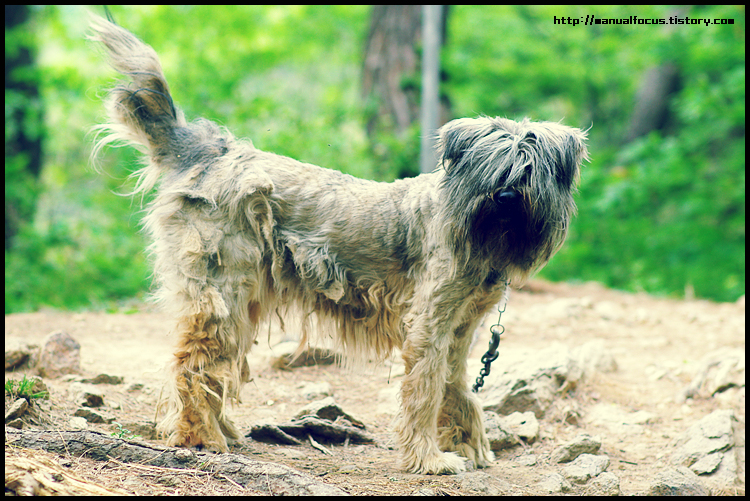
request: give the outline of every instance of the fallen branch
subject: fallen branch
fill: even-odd
[[[131,463],[183,470],[194,469],[222,475],[243,487],[268,494],[303,495],[346,495],[340,488],[328,485],[309,475],[279,464],[255,461],[241,455],[229,453],[217,454],[206,452],[197,452],[189,449],[161,446],[145,442],[120,439],[98,432],[85,430],[73,431],[29,431],[6,428],[6,444],[15,447],[43,450],[67,457],[80,457],[100,461],[116,460],[125,463]]]
[[[112,489],[87,481],[54,461],[55,456],[45,452],[16,450],[10,457],[6,447],[5,468],[5,495],[32,496],[107,496],[120,496],[129,494],[121,489]]]
[[[314,440],[312,436],[308,436],[311,446],[320,451],[324,454],[329,455],[333,454],[329,451],[329,450]]]
[[[345,443],[348,439],[353,443],[375,443],[374,438],[366,432],[352,425],[348,421],[343,419],[333,422],[313,416],[306,416],[291,422],[277,425],[272,424],[258,425],[252,427],[250,432],[247,436],[259,441],[292,445],[290,444],[300,445],[294,437],[304,440],[307,436],[313,436],[318,440],[330,443]]]

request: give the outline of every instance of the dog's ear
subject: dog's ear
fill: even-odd
[[[451,173],[456,167],[466,163],[462,161],[467,152],[471,151],[479,139],[492,131],[487,126],[487,122],[480,119],[466,118],[454,120],[446,124],[438,130],[438,138],[436,146],[438,161],[438,165],[444,168],[446,172]]]
[[[558,167],[554,172],[559,182],[568,185],[574,185],[578,183],[581,163],[589,159],[586,144],[587,130],[582,130],[575,128],[566,128],[565,134],[561,134],[560,145],[556,149],[559,156],[557,163]]]

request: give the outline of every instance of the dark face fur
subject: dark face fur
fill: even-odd
[[[525,119],[519,123],[507,119],[482,117],[477,119],[459,119],[446,124],[439,132],[438,150],[445,175],[441,185],[447,205],[447,215],[453,227],[455,248],[492,261],[489,266],[502,274],[507,267],[508,275],[517,270],[532,272],[545,264],[564,241],[570,219],[576,210],[573,195],[579,175],[579,165],[587,156],[584,131],[550,122],[534,123]]]

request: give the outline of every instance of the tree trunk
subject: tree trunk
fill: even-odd
[[[30,16],[30,8],[26,5],[6,5],[5,14],[6,51],[5,68],[5,108],[6,124],[5,147],[6,184],[5,211],[5,249],[8,250],[21,225],[32,220],[37,200],[38,180],[42,163],[43,111],[39,90],[39,73],[35,64],[36,48],[32,30],[26,25]]]
[[[363,96],[368,106],[367,131],[371,138],[378,131],[402,133],[420,118],[419,102],[420,98],[420,48],[422,33],[422,5],[375,5],[372,10],[370,29],[366,44],[363,73]],[[443,43],[445,39],[445,22],[447,15],[447,7],[443,5],[442,36]]]

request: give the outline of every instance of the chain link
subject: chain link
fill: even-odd
[[[491,337],[488,351],[482,356],[481,360],[484,366],[480,371],[480,375],[471,389],[476,394],[484,384],[484,378],[490,374],[491,367],[491,363],[497,359],[499,355],[497,351],[499,344],[501,335],[505,332],[505,328],[501,323],[501,318],[507,307],[508,299],[509,282],[505,280],[505,289],[503,295],[503,300],[498,305],[498,322],[490,327]]]

